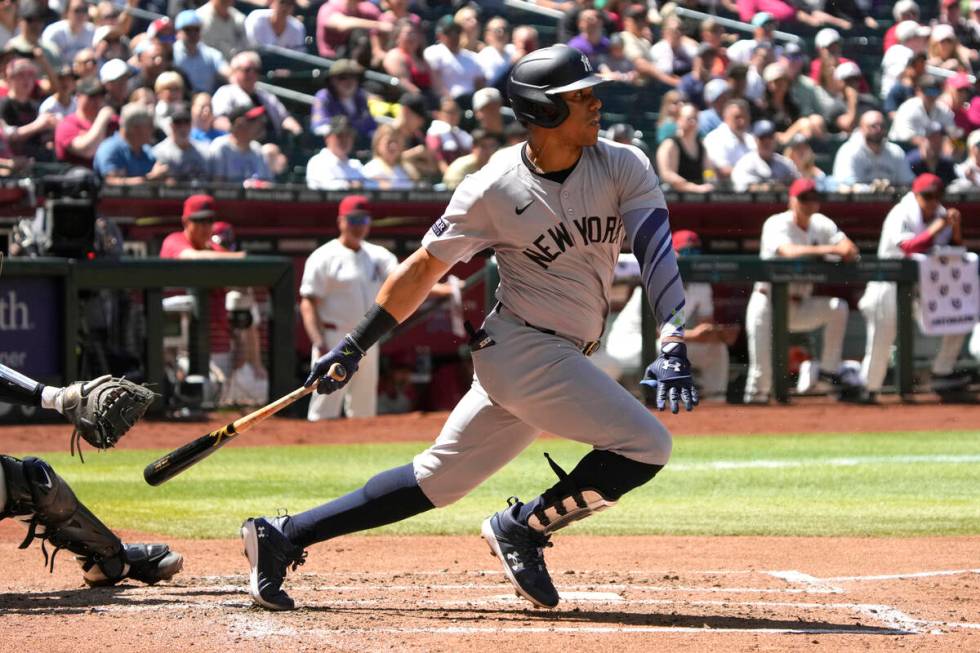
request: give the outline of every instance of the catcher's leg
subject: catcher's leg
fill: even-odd
[[[166,545],[126,545],[79,501],[67,483],[43,460],[31,456],[22,460],[0,454],[0,467],[5,501],[1,517],[14,517],[27,525],[28,533],[20,548],[27,548],[35,538],[41,539],[46,565],[50,559],[44,542],[50,542],[55,548],[50,557],[51,568],[58,550],[65,548],[75,554],[83,569],[84,578],[89,585],[112,584],[129,577],[151,584],[172,577],[182,567],[182,556],[171,552]]]

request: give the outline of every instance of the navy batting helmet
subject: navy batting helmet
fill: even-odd
[[[605,81],[594,73],[588,57],[580,51],[567,45],[556,45],[534,51],[524,56],[513,66],[508,79],[508,95],[515,114],[520,121],[548,128],[558,127],[567,117],[570,110],[559,94],[601,84]]]

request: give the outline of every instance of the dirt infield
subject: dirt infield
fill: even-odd
[[[70,554],[60,554],[54,574],[46,574],[37,543],[25,552],[15,549],[25,530],[10,520],[0,523],[0,651],[355,651],[378,650],[445,651],[540,651],[761,650],[980,651],[980,537],[898,539],[717,537],[589,537],[562,534],[547,557],[564,602],[554,611],[535,610],[516,598],[480,537],[349,537],[314,546],[306,564],[289,577],[288,588],[302,609],[291,613],[269,613],[253,607],[245,592],[246,568],[239,540],[169,542],[186,556],[185,570],[171,582],[150,588],[134,584],[108,589],[86,590]],[[693,414],[663,418],[674,432],[698,434],[980,429],[980,406],[891,405],[865,408],[815,402],[785,407],[704,406]],[[444,413],[312,425],[299,420],[274,419],[231,446],[425,440],[437,435]],[[144,423],[122,442],[125,448],[176,446],[232,419],[228,414],[206,423]],[[65,450],[68,432],[63,425],[0,428],[0,452]],[[139,534],[122,533],[127,540],[147,539]]]

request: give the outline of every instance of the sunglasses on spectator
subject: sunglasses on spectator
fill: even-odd
[[[247,73],[254,73],[258,74],[260,72],[260,68],[252,66],[246,66],[238,68],[239,71]]]
[[[88,10],[86,6],[82,6],[80,7],[76,7],[71,10],[72,13],[79,14],[87,14]]]

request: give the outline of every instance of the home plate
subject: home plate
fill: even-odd
[[[624,602],[624,598],[614,592],[567,591],[559,593],[562,601],[576,602],[613,603]],[[491,600],[497,601],[518,603],[527,601],[523,598],[512,594],[510,595],[500,595],[491,597]]]

